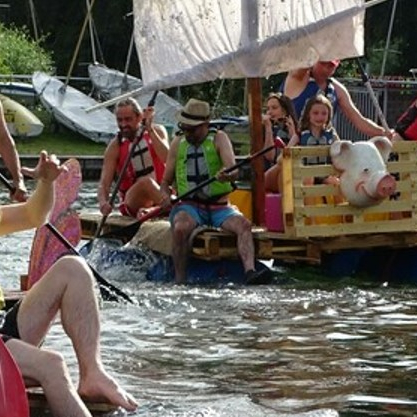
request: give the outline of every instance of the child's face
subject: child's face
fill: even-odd
[[[311,125],[317,127],[323,127],[327,125],[329,118],[329,110],[327,106],[323,104],[319,103],[315,103],[311,108],[309,116],[310,122]]]
[[[277,121],[287,116],[286,112],[285,111],[279,102],[276,98],[272,98],[267,101],[266,113],[268,114],[272,121]]]

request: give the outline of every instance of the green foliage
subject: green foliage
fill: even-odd
[[[384,75],[396,75],[401,73],[401,69],[405,66],[405,57],[402,53],[405,48],[405,39],[401,38],[394,38],[396,39],[391,39],[388,52],[386,55],[386,59],[384,71]],[[385,40],[378,40],[373,46],[369,53],[370,58],[369,62],[370,66],[370,73],[375,74],[380,74],[382,67],[385,52],[386,42]]]
[[[42,40],[37,42],[31,39],[25,28],[21,29],[14,27],[7,28],[0,22],[0,48],[1,52],[0,65],[0,74],[31,74],[35,71],[39,70],[44,71],[50,71],[52,66],[52,59],[51,54],[45,51],[40,44]]]

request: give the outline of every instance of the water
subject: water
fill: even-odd
[[[138,269],[133,273],[117,265],[117,270],[102,271],[106,279],[128,292],[137,300],[137,305],[105,303],[101,309],[103,358],[106,367],[139,400],[140,408],[133,416],[174,417],[312,416],[316,417],[397,416],[417,416],[417,298],[415,288],[393,288],[378,285],[364,286],[321,284],[299,284],[289,287],[270,286],[254,288],[236,287],[217,288],[185,287],[148,283]],[[27,232],[1,238],[2,280],[17,287],[19,274],[25,272],[32,233]],[[60,326],[56,323],[46,341],[46,346],[61,351],[68,360],[73,378],[77,379],[77,369],[73,351]],[[95,203],[94,184],[85,184],[78,205],[92,209]]]

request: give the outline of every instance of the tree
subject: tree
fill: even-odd
[[[36,70],[50,71],[52,66],[52,60],[51,55],[40,46],[40,42],[34,41],[28,34],[26,30],[13,27],[7,28],[2,24],[0,24],[0,48],[1,52],[0,65],[0,74],[31,74]]]

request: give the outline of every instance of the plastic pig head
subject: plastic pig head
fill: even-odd
[[[386,137],[375,137],[367,141],[362,141],[354,143],[343,140],[334,142],[331,146],[330,153],[333,165],[337,170],[341,172],[340,181],[340,186],[342,194],[351,205],[359,207],[365,207],[377,204],[386,198],[395,193],[396,187],[396,183],[394,177],[388,173],[386,166],[387,161],[392,148],[391,142]]]

